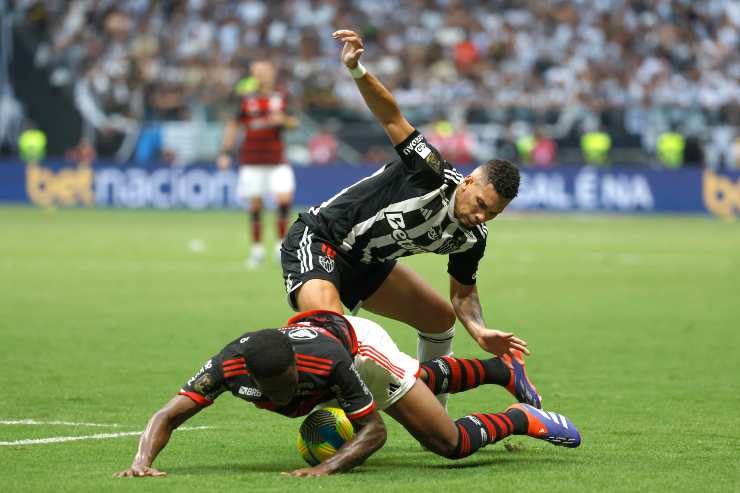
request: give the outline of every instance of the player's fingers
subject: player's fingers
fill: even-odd
[[[528,346],[528,343],[525,341],[516,337],[512,337],[511,340],[514,343],[525,346]]]
[[[527,356],[531,354],[527,347],[519,344],[511,344],[511,349],[519,350],[520,351]]]
[[[167,473],[163,471],[153,470],[154,471],[149,471],[149,475],[151,476],[158,477],[162,477],[167,476]]]
[[[346,30],[342,29],[343,30],[338,30],[333,33],[332,32],[332,37],[337,38],[344,36],[352,35],[356,36],[357,35],[354,31],[350,30]]]
[[[351,34],[347,34],[341,35],[336,38],[342,41],[362,46],[363,44],[362,39],[358,36],[353,33]]]

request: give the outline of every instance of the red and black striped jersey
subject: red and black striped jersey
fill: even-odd
[[[267,95],[257,93],[249,94],[242,98],[237,119],[245,128],[245,134],[239,152],[240,165],[276,165],[285,163],[284,148],[282,138],[283,127],[274,123],[272,119],[275,114],[285,113],[287,106],[287,98],[285,93],[281,91],[274,91]]]
[[[224,347],[221,351],[206,362],[200,369],[180,390],[179,394],[186,396],[201,405],[208,406],[224,392],[229,391],[236,397],[253,404],[259,408],[270,410],[291,417],[304,416],[313,410],[318,404],[335,399],[350,419],[357,419],[375,410],[376,405],[370,392],[354,366],[353,358],[358,349],[357,339],[350,323],[341,315],[326,311],[313,311],[297,315],[289,320],[287,325],[279,329],[289,336],[295,352],[299,380],[297,393],[287,405],[277,406],[264,397],[249,373],[248,366],[243,354],[243,347],[252,332],[245,333]]]

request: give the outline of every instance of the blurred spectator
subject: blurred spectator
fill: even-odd
[[[557,152],[557,144],[553,139],[543,134],[541,130],[538,129],[535,133],[534,138],[534,143],[531,155],[531,161],[533,165],[541,167],[546,167],[554,165],[555,163]]]
[[[735,170],[740,170],[740,135],[735,140],[733,146],[733,159],[732,164]]]
[[[466,128],[463,124],[455,126],[450,122],[446,120],[438,120],[424,133],[427,140],[440,151],[440,153],[448,158],[456,165],[464,165],[473,164],[476,145],[475,136],[470,132]]]
[[[99,135],[116,133],[119,139],[136,137],[131,123],[146,120],[222,120],[229,112],[229,96],[240,78],[245,61],[266,57],[275,62],[299,108],[349,119],[365,107],[339,62],[338,51],[327,35],[340,26],[359,26],[367,42],[365,59],[406,109],[418,109],[420,125],[431,115],[446,114],[453,108],[475,108],[483,123],[546,119],[557,122],[553,138],[567,135],[580,122],[592,120],[605,112],[620,114],[627,132],[643,135],[646,148],[655,144],[658,132],[674,123],[685,123],[693,129],[683,135],[704,135],[707,126],[728,125],[737,128],[740,111],[740,5],[736,0],[678,1],[621,0],[537,2],[466,0],[365,1],[359,0],[244,0],[225,3],[214,0],[183,0],[162,2],[65,0],[44,3],[46,22],[33,24],[47,31],[50,44],[45,51],[57,84],[77,84],[78,106]],[[707,159],[716,164],[730,161],[724,141]],[[30,20],[35,2],[19,2],[16,7]]]
[[[387,146],[372,146],[365,152],[363,162],[369,165],[374,166],[379,166],[390,161],[395,158],[391,154]]]
[[[79,165],[83,165],[87,166],[91,165],[98,155],[91,143],[85,139],[82,139],[77,146],[68,150],[65,154],[65,159],[69,161],[75,162]]]
[[[308,145],[311,163],[322,165],[335,163],[337,160],[337,151],[338,143],[334,132],[330,129],[326,128],[322,128],[319,132],[315,133],[310,139]]]

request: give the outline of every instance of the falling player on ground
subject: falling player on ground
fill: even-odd
[[[261,408],[292,417],[304,416],[320,405],[340,406],[354,425],[355,435],[342,446],[335,455],[319,465],[286,473],[295,476],[319,476],[346,471],[362,463],[383,445],[386,439],[386,428],[378,411],[385,411],[431,452],[452,459],[463,458],[510,435],[527,435],[560,446],[577,447],[582,439],[572,422],[560,414],[539,410],[541,398],[527,377],[521,353],[481,360],[444,357],[421,363],[400,351],[385,330],[372,321],[325,311],[315,311],[296,315],[285,327],[245,333],[230,343],[207,362],[163,408],[152,416],[141,438],[131,467],[114,475],[118,477],[143,476],[162,476],[167,474],[152,467],[154,460],[168,442],[173,431],[225,392]],[[470,414],[453,421],[435,398],[434,394],[462,392],[487,384],[503,386],[519,401],[504,412],[486,412]]]

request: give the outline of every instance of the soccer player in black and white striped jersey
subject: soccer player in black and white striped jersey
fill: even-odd
[[[283,241],[281,261],[286,288],[292,308],[302,311],[321,309],[343,312],[342,304],[354,311],[360,306],[372,312],[407,323],[419,331],[418,358],[423,361],[450,354],[456,318],[483,349],[497,355],[529,353],[526,342],[510,333],[489,329],[484,320],[475,282],[479,262],[484,254],[487,234],[486,223],[501,213],[518,192],[519,172],[515,166],[504,160],[489,160],[464,178],[405,118],[391,93],[358,62],[363,50],[363,40],[353,31],[339,29],[332,36],[343,44],[342,57],[367,105],[386,132],[400,157],[370,176],[343,190],[322,204],[301,214]],[[448,255],[448,272],[450,276],[450,304],[413,270],[396,262],[396,258],[425,252]]]

